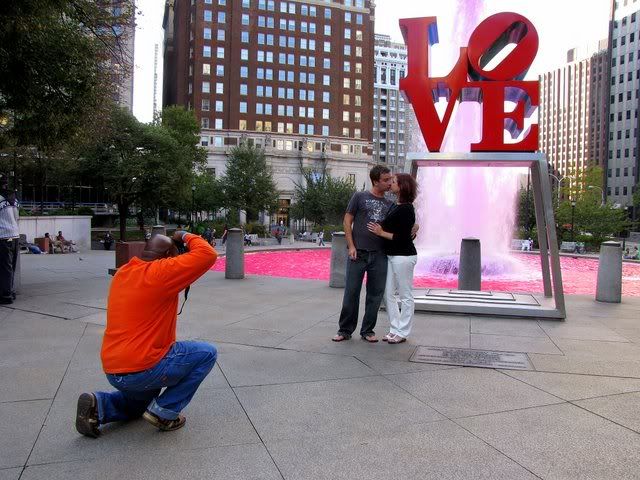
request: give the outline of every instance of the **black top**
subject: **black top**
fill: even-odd
[[[385,219],[381,224],[384,231],[393,234],[393,240],[384,240],[384,250],[387,255],[398,256],[407,256],[418,255],[411,237],[411,230],[415,222],[415,211],[412,204],[401,204],[392,206]]]

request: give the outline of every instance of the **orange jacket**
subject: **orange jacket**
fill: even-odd
[[[104,373],[128,373],[141,371],[151,368],[163,358],[175,341],[176,333],[177,309],[179,301],[179,292],[202,276],[216,261],[218,253],[204,240],[195,234],[185,234],[185,241],[190,252],[174,257],[147,262],[135,257],[117,271],[113,279],[108,297],[107,312],[107,325],[103,340],[101,355]]]

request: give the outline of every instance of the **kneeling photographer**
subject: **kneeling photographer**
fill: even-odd
[[[190,401],[201,383],[214,366],[217,356],[217,349],[209,343],[193,341],[176,341],[176,328],[179,294],[211,268],[218,254],[205,240],[194,234],[178,231],[171,238],[159,234],[148,241],[141,258],[134,257],[115,274],[109,292],[107,308],[107,324],[103,339],[101,354],[103,369],[110,384],[118,390],[110,392],[83,393],[77,401],[76,429],[83,435],[96,437],[100,434],[99,426],[110,422],[134,419],[141,417],[164,432],[182,428],[186,420],[180,413]],[[183,244],[188,252],[179,255],[178,251]]]

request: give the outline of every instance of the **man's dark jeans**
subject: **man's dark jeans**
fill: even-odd
[[[14,289],[14,278],[17,261],[18,251],[18,239],[7,240],[5,239],[0,239],[0,298],[3,303],[12,303],[15,294]]]
[[[387,256],[381,251],[375,251],[357,250],[357,260],[347,260],[346,283],[341,314],[339,321],[339,335],[352,335],[357,326],[361,290],[365,272],[367,273],[366,296],[365,311],[360,332],[361,336],[373,335],[379,308],[384,294],[387,271]]]

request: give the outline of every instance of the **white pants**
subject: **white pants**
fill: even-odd
[[[388,267],[386,280],[385,297],[385,302],[390,323],[390,333],[407,339],[411,331],[414,309],[414,300],[412,290],[413,274],[415,266],[417,262],[417,255],[412,256],[388,256]],[[398,308],[398,304],[395,296],[396,288],[399,295],[401,309]]]

